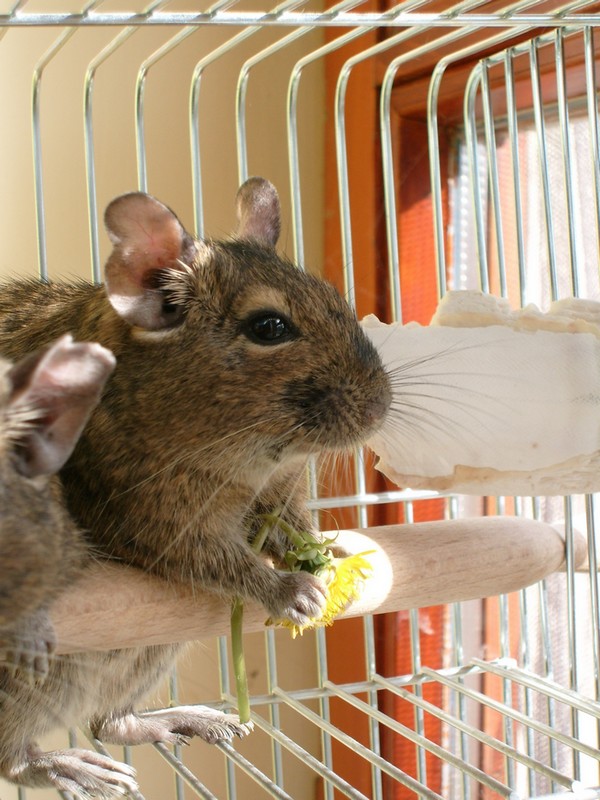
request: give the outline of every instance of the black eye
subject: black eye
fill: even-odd
[[[248,319],[245,323],[243,329],[244,334],[252,341],[258,344],[265,345],[277,345],[295,338],[296,333],[294,328],[287,318],[278,312],[267,311],[255,314]]]

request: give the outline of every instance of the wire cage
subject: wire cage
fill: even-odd
[[[386,321],[427,322],[446,288],[479,288],[508,298],[517,307],[572,295],[600,300],[600,139],[597,84],[600,58],[600,5],[589,2],[462,0],[458,2],[344,0],[326,6],[317,0],[283,0],[273,7],[242,0],[126,0],[24,0],[0,3],[1,180],[2,275],[100,278],[109,245],[101,229],[102,210],[113,196],[135,188],[146,189],[172,207],[197,236],[224,236],[231,229],[236,186],[252,173],[268,176],[281,192],[284,214],[283,248],[301,267],[323,274],[336,284],[361,316],[373,312]],[[237,745],[193,743],[186,753],[160,745],[113,753],[138,769],[141,799],[167,798],[428,798],[600,798],[600,619],[596,546],[597,499],[592,495],[560,498],[472,498],[398,489],[375,474],[368,454],[359,454],[337,473],[311,472],[311,507],[322,530],[495,515],[547,521],[565,532],[565,568],[518,592],[479,599],[345,620],[292,641],[285,630],[247,636],[255,734]],[[192,647],[156,704],[178,701],[235,704],[227,642],[223,636]],[[25,790],[0,781],[1,800],[55,797],[49,790]],[[577,572],[573,555],[576,535],[587,540],[587,568]],[[71,732],[70,739],[106,751],[82,732]],[[423,540],[423,571],[430,542]]]

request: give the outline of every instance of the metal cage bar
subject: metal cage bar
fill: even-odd
[[[445,218],[440,150],[443,91],[462,63],[471,65],[462,79],[463,114],[454,127],[461,157],[466,162],[477,253],[472,269],[486,292],[496,278],[502,296],[511,296],[510,238],[515,242],[518,303],[527,304],[534,290],[528,235],[527,173],[532,155],[523,152],[522,133],[529,130],[542,194],[541,204],[550,298],[583,295],[585,266],[576,233],[581,228],[573,119],[585,107],[594,213],[600,231],[600,145],[596,68],[599,16],[590,2],[570,3],[543,14],[532,0],[521,0],[489,13],[485,0],[463,0],[442,11],[430,12],[430,0],[405,0],[383,13],[363,12],[359,0],[344,0],[323,10],[295,0],[250,12],[232,0],[221,0],[194,12],[167,9],[165,0],[156,0],[137,12],[106,12],[101,1],[81,2],[81,11],[33,13],[22,0],[0,15],[0,51],[9,37],[51,29],[52,38],[33,62],[31,116],[36,242],[41,278],[51,278],[48,208],[53,187],[45,138],[46,110],[41,93],[54,66],[68,57],[70,46],[91,33],[104,32],[109,41],[91,48],[84,71],[82,140],[93,278],[99,282],[102,244],[98,221],[99,173],[106,168],[99,146],[95,86],[118,57],[140,45],[134,91],[127,89],[136,149],[138,186],[145,191],[156,154],[150,144],[146,84],[155,77],[154,66],[170,53],[186,54],[191,41],[195,48],[187,81],[186,135],[191,157],[190,193],[196,234],[204,237],[210,192],[204,173],[210,154],[204,151],[201,132],[213,122],[199,110],[206,71],[213,75],[232,58],[242,62],[229,104],[235,129],[235,154],[240,181],[253,172],[250,132],[257,123],[247,90],[254,69],[294,45],[301,53],[286,69],[285,92],[275,100],[285,111],[285,159],[289,176],[293,256],[305,268],[308,193],[298,101],[307,69],[321,69],[331,55],[353,46],[336,75],[333,106],[324,110],[334,119],[340,219],[326,223],[339,226],[342,242],[345,291],[353,307],[362,276],[354,258],[354,240],[364,232],[353,229],[346,107],[349,81],[367,63],[378,63],[380,85],[378,115],[382,192],[391,319],[402,321],[400,236],[397,223],[399,170],[394,145],[392,100],[410,85],[412,71],[427,63],[427,133],[439,295],[443,295],[457,260],[447,233],[457,220]],[[338,793],[356,800],[367,800],[367,794],[344,779],[332,750],[337,740],[369,768],[371,798],[382,798],[385,775],[420,798],[440,798],[444,795],[429,786],[428,758],[442,763],[446,782],[463,798],[477,797],[483,786],[500,798],[534,797],[540,785],[561,797],[600,798],[600,789],[579,784],[587,763],[600,760],[600,622],[595,498],[582,498],[591,570],[585,579],[588,595],[582,600],[573,565],[572,536],[581,502],[564,500],[568,569],[564,594],[569,677],[560,676],[548,580],[520,594],[516,619],[505,596],[500,599],[499,661],[482,660],[468,651],[469,611],[459,603],[450,609],[448,668],[433,670],[424,661],[418,609],[409,609],[411,673],[383,678],[378,671],[373,619],[364,619],[366,681],[339,686],[329,679],[327,637],[321,629],[314,638],[317,681],[311,689],[284,689],[285,673],[272,630],[264,638],[265,692],[252,698],[253,719],[270,752],[269,766],[226,743],[218,746],[228,799],[241,796],[244,777],[250,776],[254,793],[275,798],[297,797],[288,776],[289,762],[299,763],[321,781],[326,800]],[[369,507],[394,504],[412,523],[418,503],[444,495],[406,490],[368,492],[363,456],[355,459],[354,489],[345,496],[323,497],[316,468],[310,476],[312,512],[353,508],[358,525],[367,525]],[[186,753],[157,744],[155,751],[174,773],[173,796],[218,797],[200,772],[189,767]],[[414,776],[383,754],[382,726],[410,745],[417,761]],[[332,704],[339,701],[359,712],[369,727],[368,746],[334,723]],[[221,638],[217,646],[219,702],[234,707],[227,641]],[[585,75],[584,96],[571,97],[567,51],[580,38]],[[546,511],[541,500],[508,499],[499,500],[498,513],[542,518]],[[414,721],[411,728],[379,710],[379,699],[385,691],[408,706]],[[320,745],[314,752],[285,733],[287,716],[301,717]],[[579,650],[588,637],[594,669],[592,690],[583,687]],[[223,27],[231,34],[218,45],[198,45],[192,34]],[[557,120],[562,176],[555,182],[549,127]],[[472,721],[471,711],[495,713],[501,722],[494,735]],[[502,758],[502,776],[488,775],[482,767],[482,751]],[[462,498],[446,497],[446,516],[457,519],[466,513]],[[540,62],[550,52],[557,99],[547,100],[547,61]],[[509,193],[503,184],[501,138],[508,137]],[[440,720],[445,737],[441,743],[427,737],[427,720]],[[567,231],[568,264],[560,259],[558,238],[561,227]],[[492,678],[501,686],[501,699],[489,696],[481,688]],[[426,699],[426,686],[442,687],[441,706]],[[327,28],[330,39],[317,47],[307,34]],[[588,606],[591,624],[586,637],[577,618]],[[524,80],[532,95],[526,110],[518,90]],[[564,194],[564,220],[554,204],[558,191]],[[375,32],[378,40],[361,49],[361,36]],[[170,684],[170,701],[177,703],[179,690],[175,677]],[[519,635],[518,664],[511,660],[516,629]],[[258,35],[267,28],[274,33],[268,45]],[[17,800],[28,800],[30,792],[16,788]],[[549,745],[547,754],[538,753],[541,738]],[[160,37],[139,45],[149,32]],[[585,739],[590,718],[595,735]],[[106,754],[100,741],[91,745]]]

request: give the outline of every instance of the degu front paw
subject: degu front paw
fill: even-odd
[[[318,620],[323,613],[326,604],[327,590],[323,580],[307,572],[300,571],[291,573],[280,573],[280,595],[277,602],[270,605],[268,609],[275,620],[288,620],[297,626],[306,626],[312,621]]]

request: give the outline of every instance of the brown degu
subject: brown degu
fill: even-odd
[[[113,247],[105,268],[105,285],[10,283],[0,295],[0,351],[14,358],[68,330],[78,338],[96,340],[116,354],[117,366],[61,477],[67,509],[97,552],[175,582],[260,602],[269,615],[302,624],[322,614],[326,589],[318,577],[279,569],[287,544],[274,535],[267,541],[263,558],[249,548],[261,513],[275,509],[296,529],[312,528],[305,502],[305,467],[310,457],[347,450],[365,441],[382,423],[391,401],[390,382],[376,351],[359,326],[353,312],[330,284],[297,268],[275,251],[280,227],[279,199],[273,185],[261,178],[252,178],[238,190],[238,230],[230,240],[194,240],[169,208],[147,194],[133,193],[116,198],[108,207],[104,219]],[[101,653],[81,653],[52,662],[45,684],[32,690],[16,685],[0,670],[0,774],[22,785],[51,785],[83,797],[114,797],[134,784],[129,768],[86,751],[40,752],[34,741],[54,725],[87,722],[95,736],[108,743],[176,742],[197,735],[210,742],[249,732],[235,716],[196,706],[149,712],[134,711],[173,663],[179,646],[159,646]]]
[[[98,344],[74,342],[67,334],[51,345],[13,364],[0,359],[0,660],[43,677],[48,669],[48,656],[55,647],[54,632],[48,616],[48,608],[57,595],[70,584],[81,568],[87,553],[84,538],[64,508],[59,480],[51,478],[70,456],[76,441],[114,366],[114,356]]]

